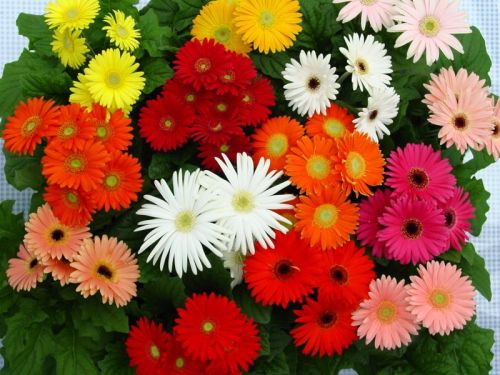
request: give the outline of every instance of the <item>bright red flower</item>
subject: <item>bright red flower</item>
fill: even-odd
[[[280,305],[285,309],[290,302],[302,302],[305,296],[311,293],[318,284],[318,280],[320,269],[318,265],[321,259],[319,249],[310,247],[306,241],[300,239],[298,232],[291,230],[287,234],[277,233],[275,241],[275,249],[263,249],[259,244],[254,255],[244,259],[244,278],[247,283],[252,295],[257,302],[266,305]]]
[[[178,79],[179,78],[174,77],[166,82],[162,89],[162,96],[172,95],[183,100],[185,104],[189,106],[193,110],[198,107],[199,104],[204,101],[206,97],[206,93],[202,90],[203,91],[197,91],[190,85],[185,84]]]
[[[225,114],[217,113],[212,110],[204,109],[198,115],[194,123],[190,128],[190,133],[192,138],[197,141],[205,143],[209,143],[219,145],[227,144],[232,136],[239,135],[241,136],[245,134],[235,118],[229,117]]]
[[[228,52],[230,65],[222,70],[215,81],[207,84],[207,89],[215,90],[218,95],[229,93],[233,95],[238,95],[242,90],[250,85],[253,79],[258,75],[252,61],[249,57],[232,52]]]
[[[69,104],[65,106],[60,106],[60,113],[59,120],[55,123],[48,127],[46,133],[50,143],[56,143],[59,147],[63,147],[71,149],[76,147],[80,148],[89,140],[94,139],[95,131],[91,122],[91,118],[85,107],[83,107],[79,104]]]
[[[238,112],[239,108],[238,97],[228,94],[224,95],[216,95],[206,96],[199,102],[197,110],[200,113],[212,113],[218,116],[230,119],[235,119],[237,122],[238,116]]]
[[[271,108],[275,106],[275,97],[273,87],[271,83],[268,79],[260,76],[241,92],[239,96],[239,111],[238,111],[240,122],[246,125],[257,125],[267,120],[271,112]]]
[[[206,365],[187,356],[180,343],[175,336],[172,336],[168,343],[165,355],[164,363],[162,367],[163,370],[162,375],[197,375],[202,374]]]
[[[78,189],[63,188],[58,185],[47,185],[43,198],[50,205],[55,216],[59,219],[61,223],[70,226],[86,226],[92,219],[92,214],[95,212],[96,208],[95,202],[90,194]]]
[[[104,107],[94,103],[91,114],[91,121],[94,127],[95,136],[104,146],[108,152],[119,151],[125,151],[132,143],[133,136],[132,131],[131,120],[124,115],[123,111],[119,109],[111,113]]]
[[[203,168],[211,170],[215,172],[221,171],[219,164],[216,162],[215,158],[217,157],[221,158],[222,153],[226,154],[232,162],[236,162],[236,155],[243,152],[250,153],[251,149],[251,144],[249,139],[250,138],[243,134],[231,135],[229,140],[221,145],[217,145],[208,143],[201,143],[197,151],[199,151],[198,156],[201,160],[201,164]]]

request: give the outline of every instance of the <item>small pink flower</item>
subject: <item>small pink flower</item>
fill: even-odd
[[[494,108],[494,114],[492,119],[493,125],[493,131],[489,137],[486,142],[486,147],[488,154],[492,155],[496,161],[498,160],[500,155],[500,100],[498,100]]]
[[[387,28],[393,25],[392,17],[395,15],[394,6],[396,0],[333,0],[333,4],[348,3],[340,10],[337,20],[345,23],[350,21],[361,14],[361,25],[363,30],[365,30],[367,20],[375,32],[381,31],[383,26]]]
[[[6,272],[8,278],[8,282],[11,287],[17,291],[23,290],[28,291],[33,288],[35,288],[37,283],[43,280],[45,266],[30,252],[29,252],[22,243],[17,254],[17,258],[13,258],[9,260],[9,266]]]

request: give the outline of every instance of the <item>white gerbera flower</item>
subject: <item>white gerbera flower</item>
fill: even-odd
[[[385,134],[389,136],[390,132],[387,126],[393,123],[393,119],[397,116],[400,98],[399,96],[392,87],[374,88],[368,100],[368,106],[361,111],[358,115],[359,117],[354,120],[356,130],[369,136],[375,141],[377,141],[383,138]]]
[[[223,266],[230,271],[230,275],[232,279],[231,284],[231,288],[233,288],[237,285],[241,283],[243,279],[243,266],[245,257],[240,250],[236,251],[225,251],[222,256],[223,260]]]
[[[211,265],[204,251],[203,246],[221,258],[222,251],[226,250],[229,239],[229,234],[227,230],[216,222],[222,218],[215,207],[214,196],[199,184],[202,173],[198,170],[193,173],[180,171],[173,173],[173,192],[164,180],[154,182],[163,199],[148,195],[144,198],[152,203],[145,203],[136,214],[151,217],[152,219],[139,222],[139,226],[135,231],[150,230],[138,253],[144,252],[147,248],[156,243],[146,261],[152,260],[154,265],[160,259],[160,270],[163,268],[168,255],[168,268],[171,272],[175,266],[175,272],[181,277],[187,270],[188,262],[194,275],[205,267],[210,269]]]
[[[243,255],[255,252],[254,242],[257,241],[263,248],[274,247],[275,229],[285,233],[289,230],[284,224],[290,224],[289,220],[273,211],[291,209],[291,205],[283,203],[295,198],[290,194],[276,194],[281,190],[291,184],[289,180],[274,185],[284,172],[275,170],[269,172],[270,162],[262,157],[255,169],[252,157],[244,153],[237,156],[237,165],[236,170],[226,155],[222,154],[224,161],[216,158],[227,180],[207,171],[201,183],[217,196],[218,205],[215,213],[223,217],[219,222],[234,235],[228,247],[232,249],[241,249]]]
[[[384,87],[389,85],[391,81],[392,65],[391,60],[391,56],[387,55],[387,51],[384,44],[376,41],[373,35],[368,35],[365,40],[365,36],[356,33],[344,38],[347,45],[347,49],[342,47],[340,51],[347,59],[348,64],[345,71],[352,73],[352,78],[353,88],[355,91],[359,87],[362,92],[366,88],[369,92],[376,87]]]
[[[337,82],[338,75],[335,74],[336,69],[330,65],[331,54],[324,57],[321,53],[318,57],[315,51],[306,52],[302,50],[300,53],[300,62],[294,59],[287,63],[285,69],[282,74],[285,79],[290,82],[284,86],[285,92],[285,98],[289,101],[289,105],[301,115],[308,114],[309,117],[316,113],[326,114],[326,109],[330,107],[330,100],[335,100],[340,86]]]

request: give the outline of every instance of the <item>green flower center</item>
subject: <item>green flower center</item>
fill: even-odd
[[[324,157],[319,155],[315,155],[310,157],[306,165],[306,169],[309,176],[315,179],[320,180],[324,179],[328,177],[331,171],[330,161]]]
[[[123,38],[127,38],[129,35],[129,33],[127,29],[120,25],[118,25],[116,29],[116,32],[119,37]]]
[[[451,300],[450,294],[441,289],[436,289],[431,293],[430,297],[430,301],[432,305],[436,308],[445,308],[450,304]]]
[[[252,102],[252,99],[250,95],[249,94],[245,94],[243,97],[242,102],[246,104],[248,104]]]
[[[182,211],[177,214],[175,221],[175,226],[177,230],[177,231],[181,232],[186,233],[191,231],[195,225],[196,221],[195,215],[191,211],[185,210],[187,211]]]
[[[66,165],[70,172],[75,173],[80,172],[85,169],[85,159],[80,155],[70,155],[66,160]]]
[[[159,348],[154,344],[152,344],[150,348],[150,353],[152,357],[152,358],[157,359],[159,358],[161,354]]]
[[[167,131],[171,131],[174,126],[174,122],[172,118],[168,117],[160,121],[160,126],[163,130]]]
[[[219,103],[216,107],[219,112],[226,112],[227,110],[227,105],[224,103]]]
[[[23,129],[22,127],[22,132],[24,136],[28,136],[32,134],[38,126],[40,122],[40,118],[35,116],[28,119],[24,124]]]
[[[263,10],[260,14],[259,19],[261,26],[268,28],[266,27],[270,27],[273,26],[275,22],[275,18],[273,14],[270,10]]]
[[[106,138],[108,134],[108,131],[105,125],[97,127],[96,134],[97,132],[97,137],[101,139],[105,139]]]
[[[343,123],[335,119],[326,119],[323,124],[323,128],[326,134],[333,138],[341,138],[345,131],[345,127],[344,127]]]
[[[267,142],[266,148],[269,155],[274,158],[278,158],[284,155],[288,149],[288,139],[285,134],[281,133],[276,133],[269,138]]]
[[[116,188],[120,181],[118,176],[113,174],[111,174],[106,177],[104,181],[107,188],[112,188],[110,189]]]
[[[78,203],[78,196],[75,194],[71,192],[68,192],[66,195],[67,200],[71,203],[75,204]]]
[[[223,153],[227,153],[229,151],[230,147],[228,145],[224,144],[220,146],[220,151]]]
[[[74,135],[75,131],[75,129],[74,124],[68,124],[63,126],[61,134],[63,135],[61,136],[68,138]]]
[[[185,365],[185,360],[181,357],[180,357],[175,360],[175,367],[180,369],[184,367]]]
[[[325,204],[318,206],[315,210],[313,220],[316,225],[322,229],[326,229],[330,228],[335,225],[338,219],[338,210],[336,206],[331,204]]]
[[[216,41],[222,44],[226,43],[230,40],[231,36],[231,31],[229,27],[225,26],[220,26],[220,27],[216,29],[214,33],[214,37]]]
[[[356,152],[349,152],[345,163],[347,172],[350,177],[354,179],[358,179],[365,175],[366,168],[366,164],[365,160],[362,155]]]
[[[382,301],[379,305],[377,309],[377,316],[380,321],[385,324],[388,324],[394,321],[396,317],[397,308],[396,307],[391,301]]]
[[[433,16],[427,16],[422,19],[419,24],[419,28],[422,34],[423,34],[428,37],[432,37],[436,36],[439,32],[441,28],[440,24],[439,19]]]
[[[209,321],[206,321],[202,323],[202,331],[207,334],[211,333],[215,328],[215,324],[213,322]]]
[[[186,103],[187,102],[191,103],[195,101],[195,95],[191,93],[190,93],[185,96]]]
[[[248,192],[244,191],[241,191],[241,192],[234,194],[232,201],[232,205],[235,211],[242,213],[247,213],[252,211],[255,207],[254,199],[252,195]]]
[[[110,87],[114,88],[118,87],[121,83],[121,75],[116,72],[111,72],[108,74],[108,78],[107,81]]]

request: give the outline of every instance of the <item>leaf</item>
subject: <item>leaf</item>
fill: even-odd
[[[287,53],[281,52],[283,53],[276,53],[271,55],[261,54],[252,54],[251,56],[254,63],[257,69],[263,74],[270,77],[283,81],[284,79],[282,73],[285,69],[285,65],[290,62],[291,59]]]
[[[88,350],[82,343],[81,338],[77,337],[75,329],[69,325],[60,333],[56,337],[59,348],[54,354],[54,357],[56,361],[56,375],[77,375],[81,374],[90,375],[99,373],[95,366]]]
[[[297,40],[294,47],[300,47],[303,49],[312,49],[318,52],[331,53],[329,46],[331,45],[330,41],[333,35],[342,29],[342,25],[336,21],[337,15],[331,0],[318,0],[314,1],[308,0],[300,0],[301,12],[303,16],[302,25],[303,29],[298,36]]]
[[[117,343],[107,344],[106,349],[107,354],[105,356],[102,360],[98,362],[99,367],[101,371],[100,374],[103,375],[134,375],[135,373],[134,369],[128,365],[129,361],[129,357],[127,355],[125,350],[125,346],[123,342],[115,342]]]
[[[467,255],[464,255],[464,260],[460,264],[463,273],[470,276],[473,285],[484,297],[490,301],[492,297],[491,285],[490,276],[485,266],[485,262],[483,258],[476,252],[474,246],[471,244],[467,244]]]
[[[173,320],[176,308],[184,306],[186,297],[185,288],[181,280],[177,277],[171,277],[163,273],[160,279],[156,279],[146,284],[139,294],[146,301],[142,306],[143,309],[150,312],[155,316],[161,316],[165,318],[170,315]]]
[[[240,284],[234,288],[233,293],[233,298],[237,304],[246,315],[254,319],[255,323],[265,324],[269,323],[271,319],[271,313],[272,309],[271,306],[264,306],[254,301],[250,294],[248,290],[245,286]]]
[[[144,91],[145,94],[150,94],[157,88],[165,84],[167,80],[173,76],[173,70],[169,65],[167,61],[161,58],[147,58],[141,62],[141,67],[144,73],[146,80]]]
[[[231,294],[231,286],[230,288],[231,278],[229,272],[224,268],[221,259],[214,254],[209,254],[208,257],[212,268],[206,268],[195,276],[189,269],[187,273],[182,276],[182,280],[186,288],[186,294],[190,295],[194,293],[212,292],[223,295],[230,296]]]
[[[179,5],[175,1],[169,0],[151,0],[145,8],[143,9],[142,13],[147,13],[151,8],[155,12],[159,20],[161,25],[171,25],[170,22],[174,18],[175,14],[179,11]]]
[[[149,177],[153,180],[157,180],[164,179],[168,180],[172,176],[174,169],[172,162],[172,155],[164,153],[155,153],[152,158],[151,162],[148,169],[148,173]]]
[[[175,13],[173,23],[174,30],[180,33],[185,31],[192,26],[193,20],[200,12],[200,11],[205,4],[209,2],[209,0],[173,0],[178,4],[179,8],[178,12]]]
[[[127,316],[124,309],[118,308],[114,305],[106,305],[102,303],[100,297],[94,297],[81,301],[79,308],[73,310],[73,320],[75,323],[75,328],[78,329],[83,325],[93,324],[98,327],[102,327],[107,332],[113,332],[128,333],[129,329],[129,324]]]
[[[20,34],[28,38],[29,40],[29,48],[45,56],[50,56],[53,54],[51,45],[53,33],[48,27],[46,23],[43,15],[37,15],[22,13],[18,17],[16,23]]]
[[[21,83],[23,95],[25,97],[43,97],[47,99],[53,99],[58,103],[66,103],[72,84],[72,79],[66,72],[59,72],[55,75],[52,76],[45,73],[32,72],[23,76]]]
[[[303,354],[299,354],[297,368],[297,375],[301,374],[316,375],[327,375],[336,374],[339,368],[340,360],[339,356],[323,357],[314,357],[304,356]]]
[[[473,176],[479,171],[487,167],[495,162],[493,156],[489,155],[485,149],[481,151],[472,150],[473,158],[465,163],[455,166],[453,170],[453,174],[457,177],[459,184],[461,184],[469,179]]]
[[[8,259],[15,257],[16,254],[23,239],[25,233],[24,224],[24,219],[22,214],[13,214],[12,211],[14,205],[14,201],[5,201],[0,203],[0,241],[2,245],[0,248],[0,288],[6,279],[6,275],[5,272],[8,266]]]
[[[141,46],[148,52],[151,57],[163,57],[163,51],[177,49],[170,42],[170,38],[173,37],[172,29],[166,26],[160,26],[157,15],[154,11],[151,9],[144,14],[140,16],[139,23],[139,27],[141,31]]]
[[[453,249],[450,250],[440,255],[439,258],[444,259],[442,260],[448,261],[454,263],[459,263],[461,259],[461,253]]]
[[[6,181],[15,188],[20,191],[30,188],[37,190],[42,190],[45,180],[42,175],[41,170],[41,164],[40,159],[37,155],[33,156],[25,155],[17,155],[4,151],[5,157],[5,164],[4,168]],[[38,150],[37,154],[41,154],[41,150]]]
[[[481,232],[483,224],[485,223],[487,218],[486,215],[489,210],[488,200],[490,196],[490,194],[485,188],[482,180],[473,178],[473,179],[466,183],[461,185],[469,194],[469,198],[471,202],[475,209],[475,218],[471,219],[471,224],[472,234],[475,236],[479,236]]]
[[[270,350],[270,358],[272,358],[283,351],[288,345],[292,339],[290,335],[280,328],[274,325],[271,325],[269,334]]]
[[[282,352],[277,355],[270,361],[266,361],[262,360],[258,361],[254,367],[254,371],[250,372],[249,375],[286,375],[291,374],[287,363],[287,359],[285,354],[286,353]]]

